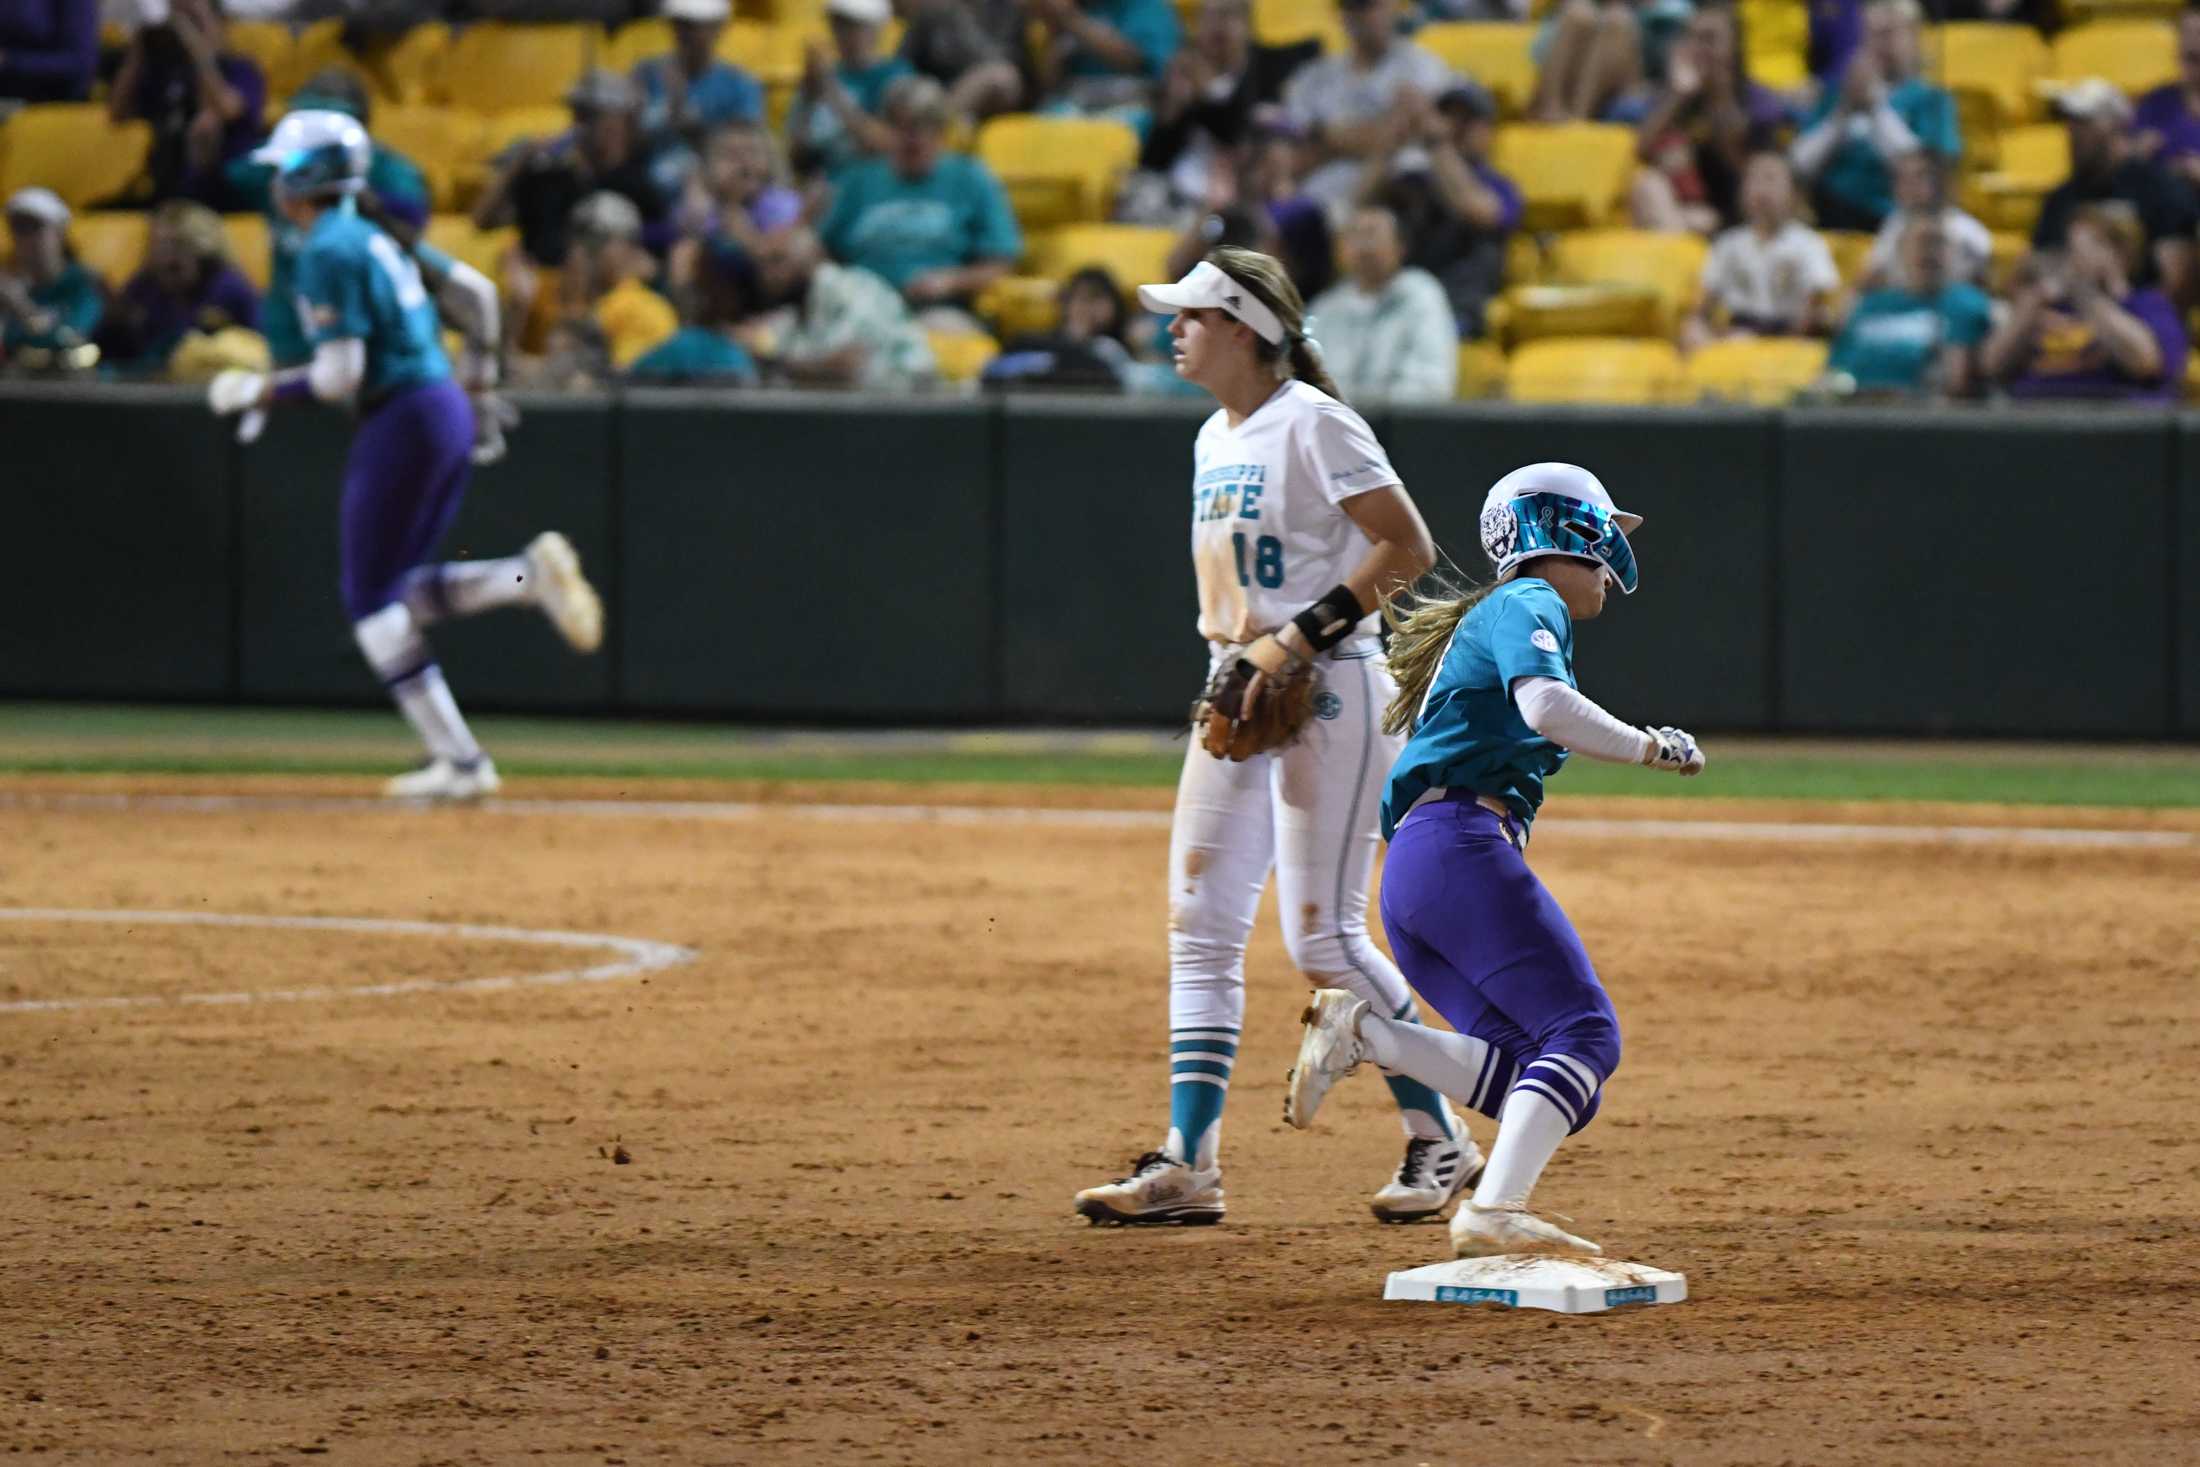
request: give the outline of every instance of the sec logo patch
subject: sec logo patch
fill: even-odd
[[[1555,654],[1560,650],[1555,635],[1548,629],[1539,628],[1532,633],[1530,639],[1532,645],[1545,652]]]
[[[1317,718],[1327,721],[1335,720],[1342,712],[1342,699],[1332,692],[1322,691],[1316,695],[1313,704],[1313,710]]]

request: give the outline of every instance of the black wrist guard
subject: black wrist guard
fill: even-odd
[[[1304,637],[1315,654],[1327,651],[1348,636],[1365,614],[1355,595],[1348,586],[1340,584],[1292,619],[1293,623]]]

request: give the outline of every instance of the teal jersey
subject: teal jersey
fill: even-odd
[[[408,387],[449,377],[451,368],[440,344],[437,314],[416,262],[391,236],[364,220],[348,200],[324,212],[309,229],[295,265],[296,306],[311,346],[354,338],[365,342],[367,361],[361,399],[379,398]]]
[[[10,352],[26,349],[62,349],[81,345],[96,333],[104,316],[106,296],[96,275],[74,260],[67,262],[53,282],[27,290],[33,306],[49,319],[38,331],[11,317],[0,323],[0,347]]]
[[[1924,387],[1938,365],[1941,349],[1950,346],[1969,348],[1982,344],[1992,328],[1992,302],[1982,290],[1963,282],[1946,285],[1931,298],[1897,288],[1875,290],[1860,297],[1830,350],[1829,367],[1852,377],[1859,388],[1867,390],[1903,390]]]
[[[906,179],[885,159],[870,159],[850,167],[837,181],[833,204],[818,231],[832,257],[882,275],[899,290],[918,275],[987,260],[1018,258],[1024,248],[1016,218],[1001,184],[979,160],[965,155],[943,155],[924,179]]]
[[[1432,788],[1464,789],[1501,800],[1524,826],[1531,823],[1544,797],[1544,782],[1564,764],[1568,751],[1529,728],[1511,694],[1520,679],[1546,677],[1574,686],[1572,620],[1559,593],[1541,578],[1525,577],[1500,585],[1469,611],[1455,631],[1388,782],[1381,814],[1382,834],[1388,840],[1415,802]]]
[[[248,207],[264,212],[269,222],[270,274],[262,309],[261,332],[268,343],[276,367],[301,366],[311,358],[311,348],[296,311],[294,278],[297,257],[304,244],[304,232],[288,220],[273,201],[272,166],[243,157],[229,164],[225,178],[234,196]],[[403,156],[376,143],[373,148],[367,179],[369,189],[389,208],[408,219],[426,220],[430,201],[428,185],[420,169]]]

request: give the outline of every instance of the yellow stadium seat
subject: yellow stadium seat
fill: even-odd
[[[378,101],[386,105],[419,105],[449,101],[444,69],[451,43],[450,27],[440,22],[418,24],[397,37],[364,46],[358,60]]]
[[[483,114],[557,104],[588,64],[592,48],[588,29],[578,24],[527,25],[488,22],[467,26],[453,38],[445,68],[445,83],[451,103]]]
[[[2134,100],[2145,92],[2179,78],[2175,27],[2166,21],[2142,20],[2099,20],[2062,32],[2051,45],[2050,75],[2060,81],[2070,82],[2098,76],[2115,84]]]
[[[289,69],[278,86],[275,76],[270,77],[271,95],[287,98],[301,88],[315,73],[330,67],[342,67],[366,79],[366,69],[343,45],[343,21],[331,18],[309,24],[296,33],[288,60]]]
[[[999,352],[999,344],[990,336],[974,332],[928,332],[927,337],[940,379],[950,383],[974,382],[983,369]]]
[[[983,292],[975,303],[977,313],[988,322],[1004,341],[1025,334],[1039,334],[1051,331],[1059,320],[1057,297],[1061,283],[1055,279],[1019,275],[1000,278]]]
[[[1252,32],[1256,44],[1272,47],[1298,45],[1310,39],[1322,40],[1325,52],[1337,53],[1347,48],[1336,0],[1252,0]]]
[[[1530,51],[1537,27],[1528,23],[1462,22],[1425,25],[1413,39],[1463,75],[1471,77],[1493,94],[1504,117],[1518,117],[1526,108],[1536,88],[1537,68]]]
[[[1520,186],[1525,202],[1524,227],[1534,232],[1605,225],[1619,213],[1636,166],[1635,132],[1624,126],[1586,123],[1550,125],[1517,124],[1500,129],[1494,149],[1493,165]]]
[[[269,283],[271,268],[269,227],[265,215],[256,214],[231,214],[223,216],[223,229],[232,263],[259,289],[265,290]]]
[[[280,23],[260,21],[231,21],[226,28],[226,48],[245,57],[258,66],[266,80],[271,100],[287,96],[293,85],[292,70],[293,34],[288,26]]]
[[[1123,174],[1137,161],[1138,137],[1127,125],[1113,120],[1017,115],[992,118],[978,130],[975,151],[1003,184],[1021,224],[1031,230],[1056,224],[1105,219],[1112,210],[1115,190]]]
[[[1695,395],[1703,398],[1761,406],[1780,406],[1823,376],[1828,354],[1827,342],[1805,338],[1740,338],[1710,343],[1696,352],[1687,362],[1688,381]]]
[[[1505,385],[1507,365],[1503,352],[1493,343],[1486,341],[1463,341],[1459,346],[1457,396],[1458,400],[1477,400],[1501,396]]]
[[[535,106],[505,110],[479,120],[477,156],[484,161],[490,160],[513,144],[523,140],[554,138],[571,130],[573,123],[569,110],[559,106]]]
[[[1863,231],[1830,231],[1819,231],[1838,268],[1843,285],[1854,289],[1861,279],[1876,237],[1872,233]]]
[[[1970,88],[1992,96],[2004,124],[2027,121],[2040,114],[2036,83],[2048,72],[2048,48],[2038,33],[2028,26],[1985,22],[1955,22],[1928,29],[1924,54],[1924,73],[1950,89]]]
[[[1636,287],[1655,293],[1658,305],[1658,333],[1669,335],[1697,297],[1708,246],[1700,236],[1617,229],[1582,231],[1558,237],[1551,258],[1551,280],[1562,285]]]
[[[1519,402],[1619,405],[1659,405],[1682,401],[1686,396],[1686,376],[1680,357],[1668,342],[1633,339],[1563,338],[1528,343],[1515,352],[1508,363],[1507,386],[1510,397]]]
[[[2018,267],[2030,254],[2030,239],[2028,234],[2019,232],[1994,232],[1991,237],[1988,271],[1988,282],[1994,294],[2002,294],[2009,290]]]
[[[1138,286],[1168,279],[1167,261],[1180,236],[1171,229],[1112,224],[1062,226],[1032,236],[1029,253],[1035,272],[1060,281],[1090,264],[1107,269],[1128,298],[1134,296]]]
[[[631,21],[617,29],[599,53],[598,64],[622,72],[628,72],[642,60],[665,54],[673,48],[673,33],[670,21],[658,18]]]
[[[76,214],[69,225],[69,239],[79,261],[99,275],[113,288],[120,289],[143,263],[148,232],[148,215],[132,211],[91,211]]]
[[[23,107],[0,126],[0,197],[25,187],[42,186],[53,190],[75,209],[118,196],[139,179],[151,138],[150,128],[140,121],[117,125],[109,121],[105,105],[93,103],[55,103]]]
[[[501,258],[519,242],[516,228],[477,230],[468,216],[461,214],[438,214],[431,217],[423,236],[425,242],[479,271],[493,281],[499,279]]]
[[[2003,123],[2000,105],[1992,93],[1967,86],[1952,89],[1963,152],[1959,165],[1961,169],[1973,173],[1991,170],[1999,165],[1999,136]]]
[[[1743,0],[1740,11],[1746,47],[1747,69],[1752,80],[1776,91],[1798,90],[1809,78],[1807,63],[1809,8],[1804,0]]]
[[[390,105],[376,110],[373,120],[375,137],[419,165],[428,178],[432,189],[432,207],[439,210],[457,208],[462,182],[478,174],[482,160],[484,121],[473,112],[429,106]]]
[[[2028,231],[2036,220],[2044,196],[2069,177],[2071,168],[2067,134],[2060,124],[2032,124],[2010,130],[2003,135],[2000,168],[1975,178],[1979,217],[1993,230]]]
[[[791,87],[801,78],[806,44],[820,36],[798,25],[776,25],[737,19],[727,25],[716,48],[717,57],[746,71],[768,87]],[[882,46],[880,54],[892,54]]]
[[[1538,284],[1544,280],[1548,266],[1545,244],[1541,236],[1522,230],[1508,236],[1503,283],[1509,286]]]

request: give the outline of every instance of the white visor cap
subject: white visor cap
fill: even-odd
[[[1601,507],[1611,514],[1624,533],[1631,533],[1643,523],[1642,516],[1619,509],[1599,479],[1590,471],[1572,464],[1549,462],[1525,466],[1510,473],[1493,485],[1485,498],[1484,511],[1516,498],[1539,493],[1552,493]]]
[[[1168,315],[1191,309],[1218,309],[1247,325],[1271,346],[1281,344],[1285,337],[1284,327],[1274,311],[1228,274],[1210,262],[1202,261],[1175,285],[1142,285],[1137,294],[1142,307],[1157,314]]]

